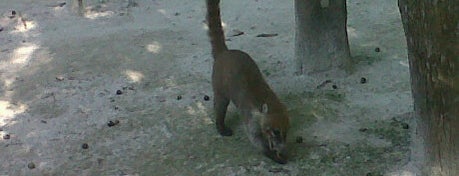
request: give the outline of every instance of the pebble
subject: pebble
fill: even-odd
[[[402,128],[405,129],[409,129],[409,124],[405,123],[402,123]]]
[[[36,167],[34,163],[33,162],[29,162],[31,163],[28,163],[27,167],[30,169],[34,169]]]
[[[65,78],[62,76],[57,76],[56,79],[58,81],[63,81]]]
[[[114,120],[116,121],[110,121],[106,124],[110,127],[114,126],[120,123],[120,121],[118,120]]]
[[[82,146],[83,149],[88,149],[89,147],[90,146],[86,143],[83,143]]]

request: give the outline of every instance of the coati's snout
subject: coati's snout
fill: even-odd
[[[267,130],[266,130],[264,135],[265,137],[263,148],[264,154],[269,158],[280,164],[286,164],[288,160],[288,153],[286,145],[286,134],[282,130],[276,129],[269,129]]]
[[[283,109],[274,113],[270,113],[269,109],[267,104],[263,104],[261,108],[261,113],[254,112],[252,113],[254,116],[261,117],[261,137],[262,135],[261,144],[264,155],[278,163],[282,164],[286,164],[288,160],[287,139],[286,141],[288,131],[290,126],[289,122],[289,118],[287,112]]]

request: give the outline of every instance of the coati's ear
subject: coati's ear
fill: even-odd
[[[261,112],[266,114],[267,112],[268,114],[268,105],[267,104],[263,104],[262,107],[262,111]]]

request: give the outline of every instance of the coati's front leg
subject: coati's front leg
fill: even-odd
[[[216,126],[219,133],[223,136],[231,136],[232,134],[232,130],[225,125],[225,118],[227,110],[230,100],[226,97],[225,97],[220,94],[219,94],[217,90],[214,90],[214,108],[216,120]]]

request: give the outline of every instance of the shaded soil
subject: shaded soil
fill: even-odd
[[[0,138],[0,175],[305,175],[391,175],[412,174],[415,169],[407,167],[410,160],[410,135],[414,129],[406,46],[396,0],[372,2],[357,0],[348,2],[349,20],[348,25],[349,37],[355,70],[348,76],[329,74],[295,76],[294,63],[294,16],[293,3],[273,0],[235,0],[222,2],[223,19],[227,36],[243,31],[243,35],[228,37],[228,47],[244,50],[252,55],[275,91],[288,107],[293,122],[288,141],[292,157],[287,165],[279,165],[266,158],[250,144],[241,127],[240,118],[232,105],[229,110],[229,123],[236,134],[232,137],[221,137],[217,134],[212,113],[212,94],[210,80],[212,59],[204,21],[205,1],[161,0],[116,0],[88,0],[80,17],[76,4],[68,1],[64,4],[51,0],[0,1],[0,136],[9,136]],[[271,37],[255,37],[261,34],[279,34]],[[203,100],[206,95],[211,96],[209,101]],[[361,84],[362,76],[367,80]],[[318,87],[326,80],[331,81]]]

